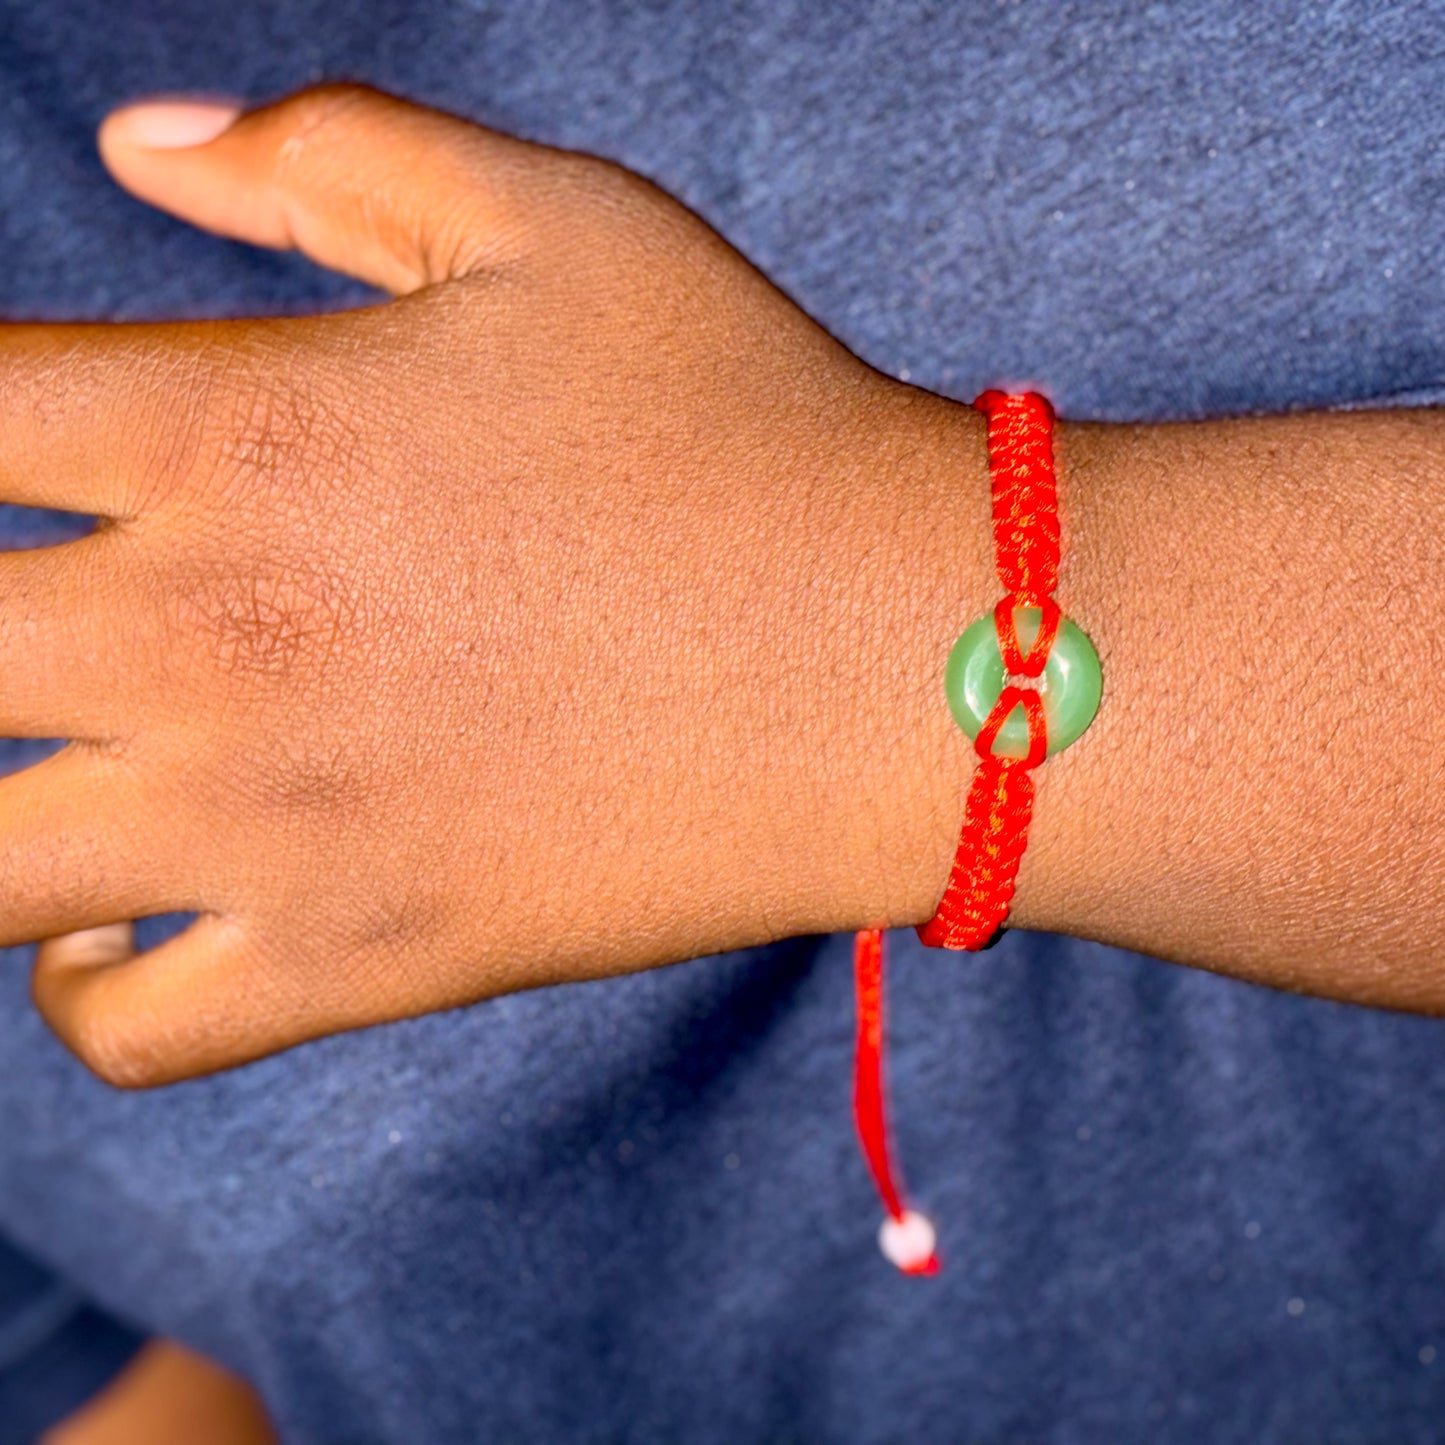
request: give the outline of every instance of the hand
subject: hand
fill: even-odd
[[[608,163],[534,146],[355,87],[325,87],[241,117],[208,142],[159,147],[154,110],[119,111],[100,133],[107,166],[134,194],[217,233],[305,253],[403,298],[341,315],[172,325],[11,327],[0,333],[0,457],[7,499],[100,514],[92,536],[57,548],[0,556],[0,732],[73,739],[52,759],[0,783],[0,942],[101,930],[41,949],[34,982],[38,1006],[79,1057],[114,1084],[146,1085],[232,1065],[322,1034],[540,984],[600,976],[806,932],[925,917],[943,878],[958,818],[936,819],[926,868],[891,861],[910,802],[878,802],[908,762],[868,708],[869,693],[913,678],[952,747],[934,668],[892,658],[898,566],[935,523],[901,498],[905,475],[956,486],[961,448],[983,478],[980,436],[971,413],[881,378],[823,333],[701,222],[645,181]],[[119,921],[173,909],[199,912],[194,927],[152,953],[132,957]],[[973,538],[979,609],[990,601],[986,511]],[[928,584],[948,615],[967,616],[938,577]],[[944,624],[921,645],[948,648]]]

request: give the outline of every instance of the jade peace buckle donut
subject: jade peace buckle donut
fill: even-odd
[[[1061,617],[1037,690],[1043,707],[1047,733],[1047,757],[1076,741],[1092,722],[1101,701],[1102,679],[1098,655],[1085,633],[1067,617]],[[951,713],[969,738],[976,740],[985,720],[993,709],[1010,675],[1006,669],[994,611],[977,618],[959,637],[950,652],[945,671],[945,689]],[[992,750],[994,757],[1025,759],[1029,753],[1028,724],[1022,702],[1012,709],[999,729]],[[1014,606],[1013,615],[1019,648],[1025,655],[1032,647],[1044,615],[1038,606]]]

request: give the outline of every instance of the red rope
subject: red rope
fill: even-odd
[[[994,609],[1001,653],[1008,674],[1035,677],[1042,675],[1060,623],[1060,611],[1051,594],[1058,582],[1060,534],[1052,451],[1053,410],[1041,396],[987,391],[973,403],[987,418],[997,571],[1007,594]],[[1008,914],[1031,815],[1035,787],[1030,774],[1047,756],[1047,729],[1038,691],[1007,684],[980,729],[974,745],[980,760],[967,796],[960,838],[950,875],[932,920],[916,929],[924,945],[975,951],[990,942]],[[901,1223],[907,1211],[899,1184],[891,1168],[882,1080],[884,963],[881,930],[869,928],[855,936],[855,974],[858,1029],[855,1059],[855,1120],[862,1149],[890,1218]],[[992,749],[1005,719],[1022,704],[1030,743],[1027,757],[1020,759],[994,757]],[[1022,652],[1015,628],[1014,608],[1040,607],[1041,623],[1027,654]],[[905,1272],[934,1274],[940,1266],[932,1254]]]
[[[882,1086],[882,1062],[883,1048],[882,935],[879,929],[867,929],[855,934],[855,970],[857,1030],[854,1104],[856,1129],[873,1178],[890,1218],[901,1223],[906,1212],[890,1161]],[[936,1254],[931,1254],[900,1266],[906,1274],[935,1275],[940,1267]]]
[[[1060,554],[1060,535],[1052,450],[1053,412],[1045,398],[1032,393],[1013,395],[987,390],[973,404],[987,417],[997,571],[1005,590],[1032,606],[1057,587]]]
[[[891,1173],[881,1087],[881,1063],[883,1043],[882,994],[882,935],[880,929],[868,929],[855,934],[855,974],[857,994],[857,1057],[868,1065],[855,1070],[855,1119],[865,1155],[879,1193],[891,1218],[901,1219],[904,1212],[901,1197]]]

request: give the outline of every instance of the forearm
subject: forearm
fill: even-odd
[[[1058,599],[1098,648],[1104,674],[1104,702],[1090,731],[1036,773],[1038,796],[1010,920],[1013,926],[1062,932],[1285,987],[1405,1008],[1445,1009],[1445,649],[1435,607],[1445,566],[1445,414],[1400,412],[1318,415],[1167,426],[1060,425],[1056,436],[1064,555]],[[942,665],[957,632],[997,600],[982,429],[942,411],[928,417],[930,473],[907,482],[911,513],[897,517],[876,585],[896,566],[906,601],[883,609],[899,668],[877,677],[871,701],[906,744],[891,751],[880,735],[865,787],[879,800],[876,843],[854,839],[862,891],[841,927],[920,923],[931,915],[949,869],[975,755],[943,704]]]

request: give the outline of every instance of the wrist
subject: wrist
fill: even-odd
[[[833,869],[827,885],[829,931],[922,924],[933,914],[950,870],[968,786],[977,760],[972,744],[953,721],[944,698],[943,673],[949,650],[962,629],[997,600],[1000,590],[994,564],[985,420],[969,406],[882,379],[871,403],[856,475],[860,501],[854,530],[831,544],[849,557],[847,584],[828,622],[832,660],[828,681],[834,746],[824,757],[819,790],[823,823],[813,836],[827,839]]]
[[[992,609],[1005,590],[997,574],[984,420],[973,408],[909,388],[894,387],[890,423],[875,430],[881,445],[868,525],[874,540],[856,574],[855,614],[867,620],[849,716],[839,722],[850,743],[838,792],[852,810],[835,825],[847,841],[848,877],[841,882],[833,928],[921,925],[934,915],[958,847],[965,802],[979,760],[971,740],[955,723],[945,700],[943,677],[949,651],[964,628]],[[1090,808],[1108,794],[1108,744],[1066,749],[1033,774],[1037,805],[1009,916],[1010,926],[1066,931],[1081,889],[1097,888],[1099,875],[1086,867],[1095,836],[1103,832]],[[1117,520],[1109,509],[1099,443],[1122,428],[1070,428],[1071,448],[1059,430],[1057,451],[1064,557],[1057,594],[1060,605],[1104,652],[1109,630],[1105,605],[1115,594]]]

